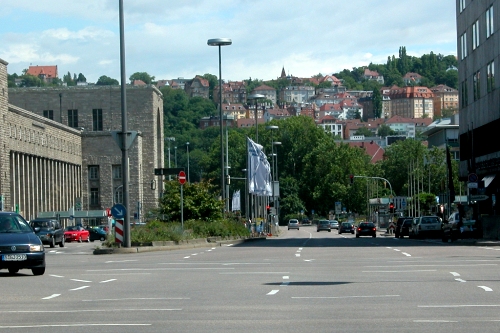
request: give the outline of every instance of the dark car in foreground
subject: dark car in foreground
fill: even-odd
[[[331,225],[329,220],[319,220],[317,226],[317,232],[319,232],[323,230],[330,232],[331,232]]]
[[[41,239],[42,243],[48,245],[53,248],[57,245],[64,247],[65,243],[64,230],[61,226],[59,221],[52,219],[35,219],[30,221],[30,225],[34,231],[37,236]]]
[[[45,251],[41,240],[34,232],[27,221],[19,214],[12,212],[0,212],[0,269],[7,269],[10,274],[15,274],[21,269],[30,269],[34,275],[43,275],[45,272]]]
[[[460,214],[457,212],[455,212],[450,215],[448,219],[442,223],[442,241],[447,243],[450,239],[452,242],[459,239],[481,238],[481,230],[477,224],[476,220],[464,218],[460,218]]]
[[[338,230],[338,234],[347,233],[355,234],[354,233],[354,227],[353,223],[349,222],[342,222],[339,227]]]
[[[412,218],[409,218],[405,219],[399,228],[398,235],[399,238],[404,238],[404,236],[409,236],[409,233],[412,226],[413,219]]]
[[[358,238],[361,236],[370,236],[374,238],[376,237],[376,227],[374,223],[370,222],[360,222],[357,227],[356,230],[356,238]]]
[[[395,238],[401,238],[400,235],[401,228],[403,225],[405,221],[409,221],[410,225],[410,227],[413,219],[412,217],[399,217],[396,223],[394,230],[394,234]],[[405,229],[406,232],[409,232],[407,231],[409,230]],[[406,236],[408,236],[408,233],[406,233]]]

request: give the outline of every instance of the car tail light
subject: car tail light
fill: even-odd
[[[372,228],[373,231],[377,231],[376,230],[375,226],[374,228]]]
[[[360,231],[361,231],[361,228],[359,226],[357,230]]]

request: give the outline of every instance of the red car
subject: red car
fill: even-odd
[[[67,228],[66,226],[64,233],[65,241],[68,242],[75,241],[82,242],[84,241],[89,242],[90,240],[90,235],[89,231],[80,226],[68,226]]]

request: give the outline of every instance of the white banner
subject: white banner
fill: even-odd
[[[232,205],[232,211],[239,211],[241,210],[240,197],[240,190],[233,192]]]
[[[266,156],[262,150],[263,147],[247,137],[248,153],[248,175],[247,175],[249,187],[248,192],[259,196],[272,196],[271,179],[271,168]]]

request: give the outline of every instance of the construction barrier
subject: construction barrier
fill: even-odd
[[[119,243],[123,243],[123,237],[124,233],[123,228],[123,220],[117,219],[115,222],[115,242]]]

